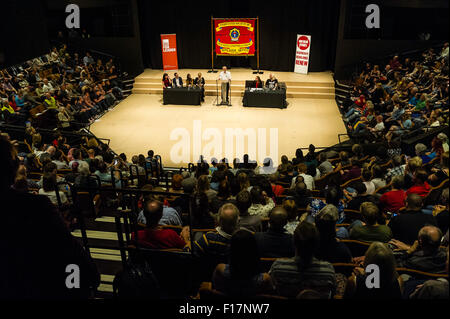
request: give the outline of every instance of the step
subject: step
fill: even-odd
[[[118,238],[116,232],[101,231],[95,230],[87,230],[88,244],[89,247],[107,247],[112,249],[119,248]],[[80,230],[76,230],[71,234],[82,243],[82,238]],[[124,239],[125,241],[125,235],[123,235]]]
[[[306,93],[300,92],[294,93],[287,93],[286,96],[288,98],[300,98],[323,99],[334,99],[335,97],[334,93],[322,93],[310,92]],[[134,94],[157,94],[162,95],[163,89],[134,88],[132,92]],[[217,92],[214,90],[205,90],[205,96],[216,96]],[[233,91],[232,89],[231,96],[243,96],[245,92],[241,91]]]
[[[334,89],[335,84],[332,82],[322,82],[300,81],[285,81],[279,80],[280,82],[284,82],[288,88],[291,86],[303,86],[326,87],[333,87]],[[143,77],[138,77],[136,78],[135,79],[135,85],[139,83],[148,83],[157,84],[162,87],[162,83],[161,79],[157,78]],[[238,85],[245,86],[245,80],[234,80],[236,81],[232,81],[232,85]],[[215,80],[206,80],[206,85],[211,84],[215,84]]]
[[[115,218],[112,216],[105,216],[97,218],[94,220],[87,220],[85,221],[86,225],[86,229],[99,231],[112,232],[116,232]],[[123,219],[121,219],[121,220],[123,224]]]

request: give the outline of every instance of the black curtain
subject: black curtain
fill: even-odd
[[[281,0],[270,3],[256,0],[229,1],[187,2],[179,3],[171,2],[139,0],[138,4],[144,65],[149,68],[162,69],[162,62],[160,34],[177,33],[178,68],[192,68],[207,69],[211,67],[211,16],[219,18],[245,18],[260,17],[260,69],[279,71],[293,71],[294,67],[297,34],[308,34],[312,36],[311,45],[309,71],[333,70],[336,46],[339,11],[339,1],[319,0]],[[256,57],[214,57],[216,68],[226,65],[232,67],[249,67],[257,69]]]
[[[50,48],[47,26],[45,18],[45,4],[43,0],[16,0],[14,1],[0,1],[0,69],[9,66],[21,63],[49,52]]]

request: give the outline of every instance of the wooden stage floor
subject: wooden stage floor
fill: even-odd
[[[98,137],[111,139],[110,146],[117,153],[125,153],[130,160],[133,155],[145,154],[151,149],[161,156],[165,166],[186,167],[189,162],[196,162],[200,153],[207,159],[227,157],[231,162],[234,157],[241,157],[245,153],[249,153],[251,158],[261,163],[265,157],[272,157],[276,166],[282,155],[293,157],[297,148],[306,147],[311,143],[318,147],[327,147],[338,143],[338,133],[347,133],[334,99],[287,98],[288,105],[286,109],[243,107],[241,96],[232,96],[232,107],[215,105],[215,96],[206,96],[205,101],[201,106],[163,105],[161,94],[132,94],[91,126],[91,131]],[[332,80],[331,73],[324,72],[317,74],[302,75],[291,73],[281,76],[282,72],[275,72],[280,81],[307,81],[324,83]],[[242,82],[252,74],[248,69],[247,76],[242,75]],[[239,73],[233,71],[233,77],[238,79]],[[203,70],[203,76],[212,75]],[[185,77],[186,72],[178,71]],[[266,71],[263,78],[269,75]]]

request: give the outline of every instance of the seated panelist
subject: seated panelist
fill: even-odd
[[[172,86],[172,81],[167,73],[164,73],[162,81],[163,84],[163,88],[171,88]]]
[[[179,77],[178,73],[174,73],[174,77],[172,81],[173,85],[174,88],[181,87],[183,87],[183,81],[181,77]]]
[[[260,77],[258,76],[256,76],[254,84],[255,89],[256,88],[263,88],[264,85]]]
[[[267,79],[266,84],[266,88],[271,89],[269,90],[274,90],[278,88],[278,81],[274,76],[272,73],[269,75],[269,79]]]
[[[194,83],[194,82],[190,74],[187,74],[186,85],[186,87],[192,87]]]

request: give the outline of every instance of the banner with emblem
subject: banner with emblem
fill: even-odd
[[[215,51],[217,56],[251,56],[255,55],[255,19],[214,19],[215,45]]]

